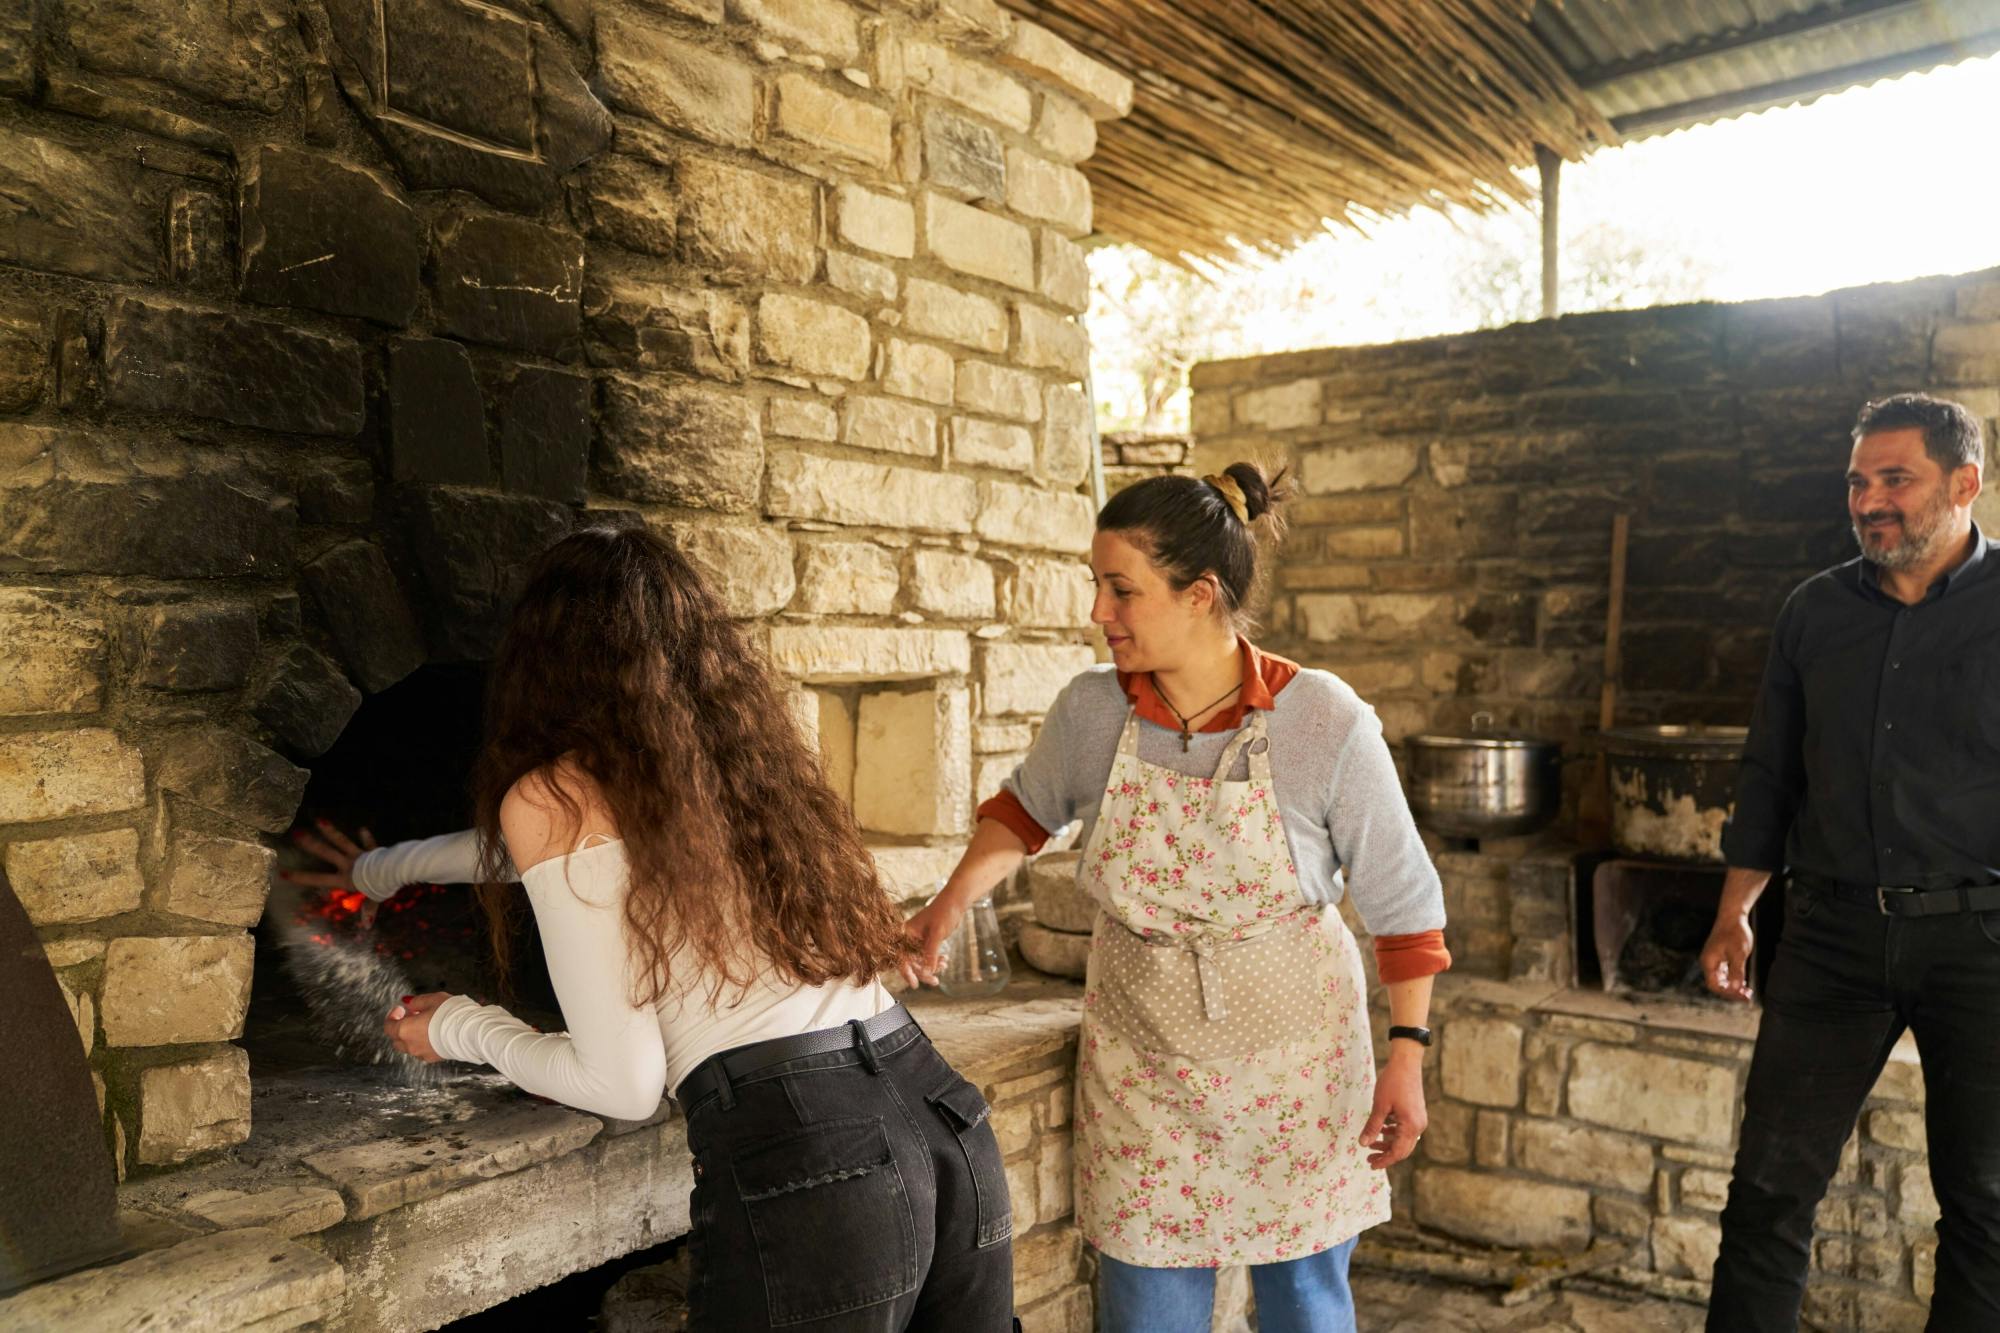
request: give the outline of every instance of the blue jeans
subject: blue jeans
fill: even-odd
[[[1209,1268],[1151,1268],[1132,1265],[1100,1254],[1098,1295],[1103,1333],[1208,1333],[1212,1316],[1216,1270]],[[1347,1267],[1358,1238],[1298,1260],[1250,1266],[1260,1333],[1353,1333],[1357,1326]]]

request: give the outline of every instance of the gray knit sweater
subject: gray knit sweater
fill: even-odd
[[[1331,903],[1349,891],[1365,928],[1376,938],[1442,929],[1445,918],[1441,882],[1414,825],[1377,717],[1371,707],[1338,677],[1318,669],[1303,669],[1277,695],[1267,721],[1273,779],[1285,831],[1303,890],[1312,901]],[[1003,785],[1045,830],[1055,831],[1080,818],[1084,825],[1078,846],[1088,841],[1130,706],[1112,666],[1100,665],[1080,673],[1060,692],[1026,758]],[[1138,747],[1141,760],[1192,776],[1211,777],[1234,730],[1195,734],[1184,754],[1176,732],[1141,720]],[[1242,757],[1228,779],[1247,779],[1248,759]]]

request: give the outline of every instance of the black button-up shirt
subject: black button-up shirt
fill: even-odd
[[[1795,589],[1780,613],[1722,846],[1729,865],[1757,869],[1790,869],[1854,883],[1935,888],[2000,881],[2000,546],[1974,527],[1970,558],[1931,587],[1922,603],[1906,606],[1883,591],[1876,567],[1860,558],[1821,573]]]

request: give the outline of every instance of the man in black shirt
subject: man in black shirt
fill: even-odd
[[[1729,865],[1716,924],[1702,956],[1709,988],[1734,1000],[1751,999],[1749,910],[1777,870],[1788,870],[1785,928],[1766,984],[1707,1326],[1730,1333],[1795,1328],[1808,1270],[1813,1219],[1861,1108],[1903,1030],[1913,1030],[1925,1076],[1931,1177],[1941,1212],[1930,1330],[2000,1330],[2000,543],[1987,540],[1970,518],[1984,475],[1980,423],[1960,405],[1914,393],[1868,403],[1858,418],[1847,476],[1849,513],[1862,556],[1799,585],[1781,610],[1722,847]]]

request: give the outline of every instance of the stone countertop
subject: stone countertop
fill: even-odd
[[[339,1312],[342,1328],[429,1328],[557,1277],[685,1232],[688,1186],[684,1133],[669,1101],[644,1122],[612,1121],[528,1096],[491,1071],[465,1070],[413,1089],[379,1069],[343,1067],[301,1071],[255,1082],[251,1138],[213,1159],[126,1183],[120,1190],[121,1221],[133,1254],[122,1261],[48,1282],[0,1301],[0,1326],[36,1326],[62,1313],[64,1327],[111,1327],[77,1310],[188,1309],[193,1328],[292,1327]],[[1052,1055],[1073,1042],[1081,1014],[1081,986],[1028,973],[997,996],[959,999],[932,992],[902,997],[948,1059],[975,1084],[989,1087],[1005,1069]],[[515,1273],[523,1213],[546,1215],[573,1197],[566,1247],[538,1273]],[[438,1231],[449,1217],[448,1252],[429,1253],[411,1237]],[[505,1281],[477,1257],[484,1240],[500,1251]],[[441,1280],[436,1266],[448,1257],[461,1260],[452,1280]]]

